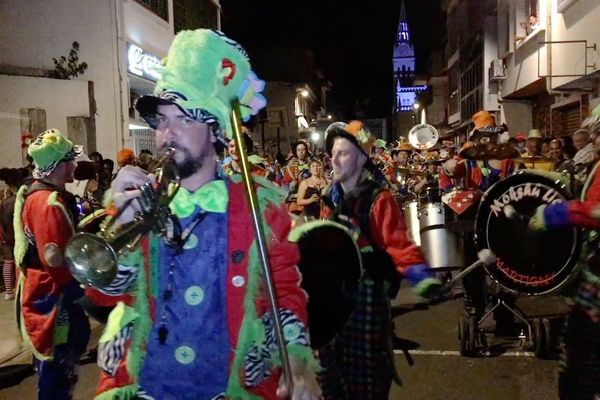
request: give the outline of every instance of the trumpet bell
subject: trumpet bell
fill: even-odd
[[[69,241],[65,249],[65,257],[67,261],[68,267],[73,277],[79,282],[87,286],[98,288],[105,288],[109,286],[116,277],[118,268],[117,255],[115,251],[108,242],[95,234],[87,233],[76,233]]]

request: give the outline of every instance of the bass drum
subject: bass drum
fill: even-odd
[[[297,243],[300,251],[301,258],[298,266],[302,275],[302,287],[308,294],[308,321],[312,347],[317,349],[328,343],[342,330],[349,318],[354,308],[354,300],[358,291],[362,270],[361,256],[358,247],[349,230],[341,224],[331,221],[312,221],[300,225],[294,228],[289,235],[289,240]]]
[[[538,232],[531,231],[528,227],[529,220],[539,206],[568,200],[570,198],[565,182],[550,176],[528,171],[520,171],[491,186],[483,196],[477,213],[476,224],[476,242],[479,250],[490,249],[497,257],[497,262],[485,267],[492,279],[509,292],[525,295],[541,295],[555,291],[565,284],[573,274],[579,256],[581,243],[579,230],[569,227]],[[506,206],[511,206],[516,212],[516,216],[508,217],[505,212]]]

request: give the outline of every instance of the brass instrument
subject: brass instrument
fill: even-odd
[[[173,217],[170,212],[169,205],[180,186],[180,179],[178,170],[171,160],[175,149],[169,147],[165,153],[157,162],[153,169],[156,179],[156,184],[148,182],[138,188],[142,195],[130,200],[114,213],[105,211],[97,218],[93,218],[80,224],[80,232],[72,236],[65,247],[65,256],[67,264],[71,273],[76,280],[85,285],[96,288],[104,288],[110,285],[116,277],[118,269],[118,257],[127,251],[134,249],[145,234],[154,231],[161,235],[166,233],[168,225],[173,222]],[[135,217],[133,221],[122,226],[115,226],[116,221],[124,209],[128,207],[133,200],[137,200],[141,210]],[[98,228],[98,218],[103,218],[100,227],[100,233],[90,232],[90,227]]]
[[[439,136],[437,129],[431,125],[427,124],[418,124],[411,128],[408,134],[408,140],[412,147],[418,150],[424,150],[432,148],[438,142]]]

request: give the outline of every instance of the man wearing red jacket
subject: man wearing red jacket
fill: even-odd
[[[600,243],[598,237],[600,229],[600,136],[594,142],[595,165],[589,174],[582,191],[581,200],[573,200],[540,206],[530,221],[530,228],[535,231],[572,226],[585,229],[586,241],[580,262],[580,268],[578,274],[578,282],[567,296],[570,307],[562,337],[559,382],[559,399],[564,400],[593,400],[600,396],[600,336]],[[592,127],[600,130],[600,125],[598,117]],[[592,113],[600,115],[600,106]]]
[[[319,357],[324,369],[320,376],[324,399],[387,399],[394,373],[393,356],[391,349],[391,323],[389,313],[389,283],[396,283],[400,274],[408,280],[417,294],[427,297],[433,293],[439,284],[419,249],[407,238],[404,220],[400,209],[389,191],[384,189],[373,176],[376,167],[369,160],[369,151],[374,139],[361,122],[353,121],[346,125],[337,124],[327,129],[327,151],[331,155],[334,174],[334,181],[327,191],[324,200],[326,206],[323,216],[341,223],[356,233],[358,246],[361,252],[364,271],[357,294],[352,315],[343,329],[325,348],[319,349]]]
[[[289,355],[293,378],[293,392],[280,381],[280,362],[270,313],[247,199],[239,177],[223,180],[217,178],[216,147],[228,144],[224,133],[231,133],[231,101],[239,100],[243,118],[257,113],[266,103],[260,92],[264,85],[251,70],[246,52],[240,45],[216,30],[179,31],[171,46],[154,93],[140,98],[135,105],[141,116],[155,129],[157,148],[174,148],[173,162],[179,170],[181,186],[168,206],[181,225],[161,238],[151,234],[140,248],[127,253],[120,259],[117,278],[99,293],[89,293],[96,301],[108,305],[116,303],[99,344],[98,363],[102,371],[96,399],[164,399],[201,400],[262,398],[271,400],[283,397],[318,400],[319,391],[314,372],[316,367],[310,347],[306,322],[306,295],[300,287],[300,275],[296,266],[299,256],[298,248],[286,239],[292,223],[284,203],[285,194],[265,180],[255,177],[261,212],[267,230],[266,239],[285,343]],[[114,203],[117,208],[140,195],[139,190],[127,190],[152,180],[139,168],[128,166],[120,170],[112,185]],[[130,222],[135,209],[129,206],[117,220],[121,225]]]
[[[22,272],[19,280],[17,297],[20,313],[20,329],[25,342],[29,343],[36,359],[38,375],[38,399],[58,400],[71,399],[71,392],[77,378],[76,367],[86,347],[90,332],[89,322],[82,309],[75,301],[83,296],[83,291],[67,269],[63,253],[67,242],[74,232],[78,215],[75,198],[65,190],[65,184],[72,181],[76,165],[74,160],[81,151],[81,146],[75,146],[56,129],[51,129],[40,134],[28,148],[28,153],[33,159],[35,166],[33,174],[34,181],[30,187],[22,186],[16,196],[14,217],[15,239],[15,262]]]

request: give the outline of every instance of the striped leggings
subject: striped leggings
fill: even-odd
[[[3,275],[4,285],[6,292],[6,296],[14,296],[15,290],[15,264],[14,260],[5,259],[3,263]]]

